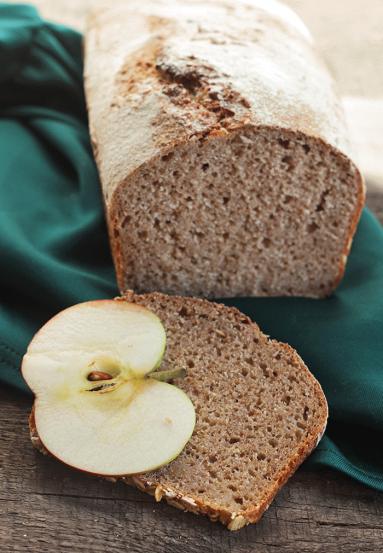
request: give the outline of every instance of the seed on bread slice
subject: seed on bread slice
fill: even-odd
[[[317,444],[325,429],[328,414],[326,399],[320,386],[297,353],[289,346],[270,339],[260,331],[259,327],[236,309],[199,299],[170,296],[157,293],[137,295],[129,291],[119,301],[129,301],[150,308],[161,320],[167,333],[167,348],[160,371],[183,367],[187,372],[186,377],[174,380],[175,384],[186,392],[195,406],[197,417],[194,433],[179,457],[162,468],[148,473],[120,478],[125,482],[154,495],[157,502],[163,498],[170,504],[185,510],[207,515],[211,520],[219,520],[231,530],[237,530],[249,523],[257,522],[280,488]],[[33,444],[40,450],[45,450],[36,431],[32,410],[30,425]]]

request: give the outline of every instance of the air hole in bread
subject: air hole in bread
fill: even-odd
[[[283,404],[284,402],[287,406],[290,405],[291,397],[289,395],[285,395],[283,398]]]
[[[124,217],[121,223],[121,227],[124,228],[127,224],[128,226],[131,220],[131,216],[128,215]]]
[[[282,158],[282,162],[287,165],[287,171],[291,171],[295,168],[296,164],[296,162],[292,156],[285,156]]]
[[[319,229],[319,225],[314,222],[313,222],[308,225],[307,230],[310,233],[312,233],[318,230]]]
[[[166,162],[170,160],[171,160],[171,159],[174,155],[174,153],[172,152],[170,152],[162,156],[161,157],[161,161]]]
[[[280,138],[278,141],[279,145],[283,147],[281,148],[288,149],[290,145],[290,142],[291,141]]]
[[[266,248],[270,247],[271,243],[271,240],[269,238],[265,237],[264,239],[263,237],[262,243],[265,248]]]

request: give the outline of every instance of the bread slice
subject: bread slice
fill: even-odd
[[[314,50],[311,37],[300,19],[284,5],[268,0],[128,0],[122,5],[96,11],[90,20],[85,43],[85,83],[91,135],[102,184],[111,244],[120,290],[157,291],[185,295],[213,297],[293,295],[320,297],[330,294],[341,278],[364,200],[364,187],[360,173],[350,157],[343,113],[331,77]]]
[[[123,299],[146,306],[161,318],[167,333],[167,348],[161,369],[186,368],[187,376],[174,382],[192,398],[197,414],[196,426],[192,437],[179,457],[161,469],[149,473],[121,479],[155,496],[157,502],[163,498],[170,504],[185,510],[207,515],[212,521],[219,520],[231,530],[236,530],[259,519],[280,488],[317,444],[325,429],[327,417],[327,402],[320,386],[296,352],[289,346],[270,339],[247,317],[236,309],[199,299],[175,297],[154,293],[142,296],[128,291]],[[32,411],[31,422],[31,434],[34,445],[44,451],[36,431]]]

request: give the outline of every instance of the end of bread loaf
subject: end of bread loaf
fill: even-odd
[[[179,457],[161,469],[149,473],[121,478],[125,482],[153,495],[157,501],[164,499],[171,505],[187,511],[208,516],[213,521],[219,521],[234,531],[250,523],[257,522],[280,488],[317,444],[325,429],[328,414],[326,399],[320,386],[297,353],[289,346],[270,339],[247,317],[234,308],[198,299],[167,296],[157,293],[142,295],[127,292],[123,300],[143,305],[157,314],[165,326],[167,337],[167,349],[160,370],[183,368],[187,373],[186,377],[173,382],[186,392],[195,406],[197,418],[194,433]],[[37,435],[32,411],[30,422],[33,445],[44,452],[44,448]]]
[[[349,148],[342,109],[331,78],[316,53],[304,25],[278,2],[238,0],[233,7],[221,0],[158,1],[145,3],[130,0],[127,4],[98,11],[91,20],[86,41],[85,77],[91,134],[103,188],[109,232],[120,291],[130,288],[143,292],[158,290],[168,293],[212,297],[245,296],[297,296],[322,297],[331,293],[340,281],[364,201],[364,187],[360,173],[347,154]]]
[[[348,158],[321,140],[283,129],[247,126],[230,134],[192,142],[173,148],[138,170],[117,189],[108,212],[112,245],[120,289],[132,288],[141,292],[160,290],[167,293],[212,297],[249,296],[276,296],[280,295],[322,297],[330,294],[341,279],[364,198],[360,173]]]

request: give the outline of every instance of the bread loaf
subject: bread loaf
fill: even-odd
[[[359,171],[350,158],[342,110],[330,76],[314,50],[311,37],[299,18],[285,6],[270,0],[166,0],[146,1],[128,0],[123,6],[97,10],[90,20],[86,36],[85,79],[91,136],[102,184],[112,250],[120,289],[152,290],[209,297],[295,295],[321,297],[330,294],[341,280],[364,198],[364,187]]]
[[[236,309],[198,299],[167,296],[157,293],[142,295],[127,292],[124,299],[146,306],[159,316],[166,329],[167,349],[160,370],[185,368],[187,377],[173,381],[188,394],[196,409],[196,425],[192,437],[179,457],[161,469],[145,474],[122,478],[126,482],[154,495],[157,501],[163,498],[170,504],[185,510],[206,515],[236,530],[259,519],[279,489],[316,445],[324,431],[327,418],[327,403],[320,386],[296,352],[287,345],[268,339],[252,321]],[[45,452],[36,430],[32,411],[31,434],[34,445]]]

